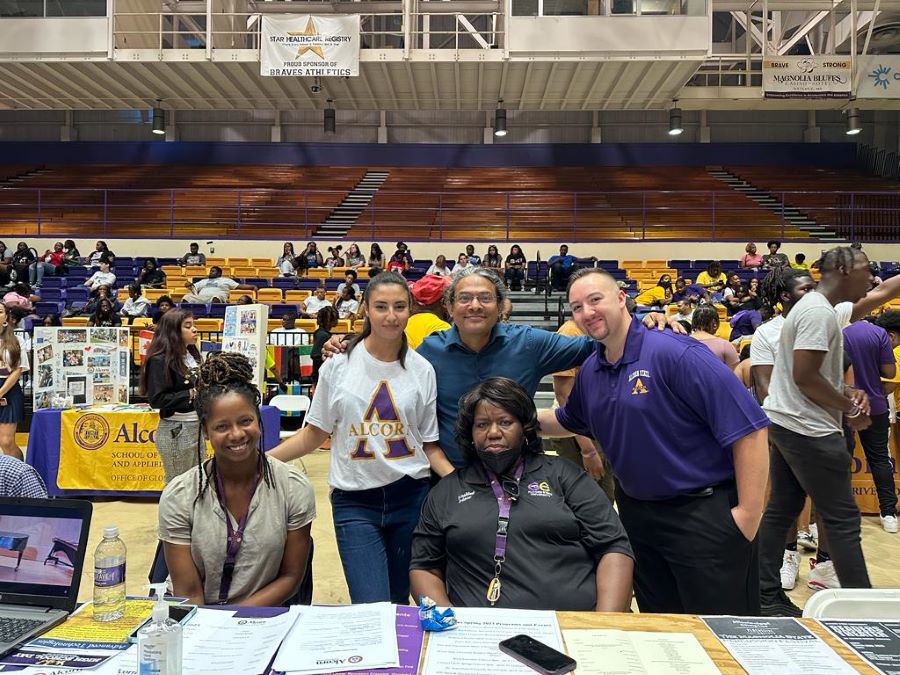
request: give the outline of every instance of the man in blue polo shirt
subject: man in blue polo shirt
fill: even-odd
[[[564,290],[571,274],[578,268],[576,256],[568,254],[568,245],[561,245],[559,251],[559,255],[551,256],[548,261],[548,265],[551,285],[553,290]]]
[[[575,434],[591,436],[604,448],[618,481],[616,496],[620,515],[636,555],[635,592],[641,612],[754,615],[759,613],[758,571],[755,539],[764,504],[768,457],[767,434],[768,419],[738,379],[699,342],[667,332],[646,331],[625,310],[625,296],[611,276],[599,269],[583,269],[573,274],[567,294],[577,326],[598,342],[595,353],[584,362],[565,407],[538,415],[545,436]]]

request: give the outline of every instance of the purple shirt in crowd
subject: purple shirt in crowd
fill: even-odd
[[[888,403],[882,387],[880,369],[880,365],[895,363],[891,342],[885,330],[867,321],[858,321],[843,329],[844,347],[853,368],[854,386],[868,394],[872,415],[888,413]]]
[[[567,403],[556,411],[558,421],[569,431],[597,439],[608,458],[624,492],[632,498],[646,500],[667,499],[732,479],[734,475],[732,443],[769,424],[768,418],[731,370],[715,357],[707,347],[690,337],[646,329],[637,321],[631,320],[621,361],[612,365],[605,359],[605,347],[598,343],[596,351],[582,365]]]

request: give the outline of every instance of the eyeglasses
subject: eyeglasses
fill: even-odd
[[[481,305],[491,305],[497,303],[497,297],[493,294],[485,292],[485,293],[476,294],[464,293],[457,295],[455,299],[458,304],[463,305],[470,305],[476,298]]]

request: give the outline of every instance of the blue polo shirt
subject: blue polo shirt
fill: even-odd
[[[598,439],[624,492],[632,498],[647,500],[667,499],[731,479],[734,475],[732,443],[769,424],[768,418],[734,374],[701,343],[689,337],[645,329],[639,322],[632,320],[626,339],[623,356],[617,364],[610,364],[605,357],[605,348],[601,343],[580,370],[566,405],[556,410],[557,420],[569,431]]]
[[[488,344],[479,352],[474,352],[462,343],[457,327],[433,333],[424,340],[416,350],[434,366],[437,382],[437,413],[441,446],[449,461],[460,469],[465,463],[457,448],[454,433],[459,401],[462,395],[481,382],[492,377],[507,377],[516,381],[533,397],[540,381],[544,376],[581,365],[594,350],[594,341],[588,337],[569,337],[528,326],[505,324],[498,324],[493,328]]]

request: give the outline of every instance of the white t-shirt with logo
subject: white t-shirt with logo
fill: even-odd
[[[333,488],[353,491],[382,487],[407,476],[420,480],[429,476],[430,466],[423,449],[424,442],[438,441],[439,436],[436,412],[436,378],[432,365],[412,349],[406,353],[404,368],[399,361],[383,362],[371,356],[360,341],[348,357],[343,354],[328,359],[320,370],[318,386],[307,417],[309,423],[331,434],[331,455],[329,483]]]

